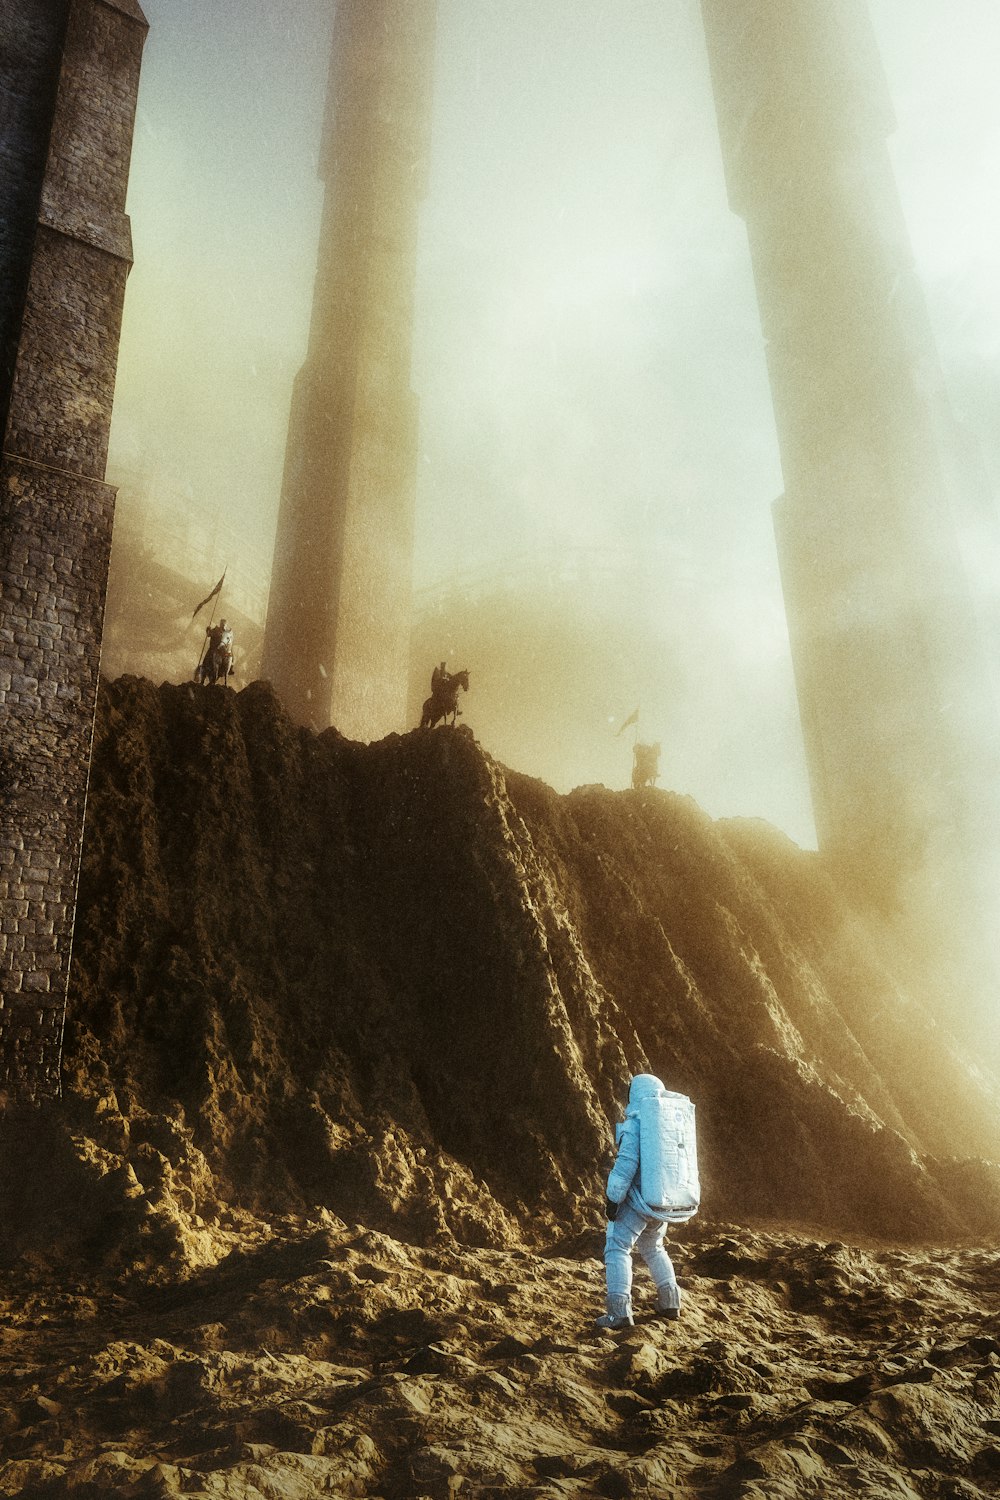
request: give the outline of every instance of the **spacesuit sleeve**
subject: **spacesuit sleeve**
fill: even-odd
[[[637,1119],[626,1119],[622,1131],[616,1159],[609,1175],[606,1190],[608,1198],[619,1205],[624,1201],[638,1170],[639,1162],[639,1136]]]

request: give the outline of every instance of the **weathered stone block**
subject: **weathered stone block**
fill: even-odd
[[[139,64],[146,28],[139,6],[92,0],[5,0],[0,17],[0,116],[5,120],[0,169],[0,424],[4,437],[0,476],[0,689],[4,710],[4,796],[0,801],[0,862],[9,884],[0,929],[0,1090],[36,1094],[58,1092],[58,1067],[98,672],[114,494],[103,482],[124,288],[131,259],[130,233],[124,209]]]

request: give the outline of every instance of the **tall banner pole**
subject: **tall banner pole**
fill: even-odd
[[[209,625],[206,629],[202,643],[199,657],[199,661],[194,674],[195,679],[200,679],[202,666],[207,652],[207,644],[217,606],[228,569],[228,563],[222,576],[210,595],[197,606],[192,617],[192,622],[204,604],[212,600],[213,604]]]

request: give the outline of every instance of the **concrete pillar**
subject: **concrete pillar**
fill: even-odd
[[[962,478],[951,457],[960,450],[885,144],[894,120],[864,0],[701,0],[731,205],[746,221],[767,355],[785,486],[774,519],[819,842],[851,889],[939,949],[992,948],[997,917],[997,788],[1000,783],[1000,729],[983,642],[959,553],[955,514]]]
[[[135,0],[7,0],[0,21],[0,166],[0,252],[4,274],[0,407],[5,419],[0,482],[0,1095],[41,1097],[59,1092],[59,1067],[95,706],[115,492],[104,481],[125,282],[132,260],[129,223],[124,210],[141,55],[148,25]]]
[[[270,679],[293,718],[321,729],[332,724],[352,738],[371,739],[405,727],[418,407],[409,382],[418,209],[426,187],[436,0],[339,0],[321,170],[326,189],[308,354],[294,388],[265,636],[262,676]]]

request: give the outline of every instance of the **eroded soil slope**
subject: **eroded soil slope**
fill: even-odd
[[[955,1054],[946,1035],[893,980],[873,939],[835,895],[818,861],[761,824],[713,823],[685,798],[584,788],[565,798],[496,765],[464,730],[412,734],[369,747],[293,729],[263,684],[235,694],[121,679],[101,691],[61,1104],[5,1117],[0,1139],[0,1494],[48,1500],[310,1500],[315,1497],[654,1496],[740,1500],[969,1500],[1000,1493],[1000,1266],[996,1246],[997,1086]],[[631,1071],[648,1067],[698,1100],[705,1212],[671,1239],[685,1301],[679,1323],[658,1321],[640,1270],[635,1330],[609,1336],[593,1328],[602,1303],[601,1214],[610,1125]]]
[[[414,1244],[547,1244],[592,1226],[601,1203],[610,1126],[631,1071],[648,1068],[697,1099],[707,1215],[921,1239],[991,1233],[1000,1222],[995,1170],[974,1158],[1000,1155],[996,1085],[954,1056],[946,1036],[895,983],[812,857],[762,824],[712,823],[688,798],[585,787],[565,798],[492,762],[466,729],[416,732],[368,747],[292,727],[264,683],[237,694],[123,679],[102,688],[80,894],[63,1105],[5,1129],[0,1156],[10,1211],[1,1230],[9,1250],[69,1245],[157,1271],[173,1258],[207,1264],[229,1249],[252,1218],[322,1208]]]

